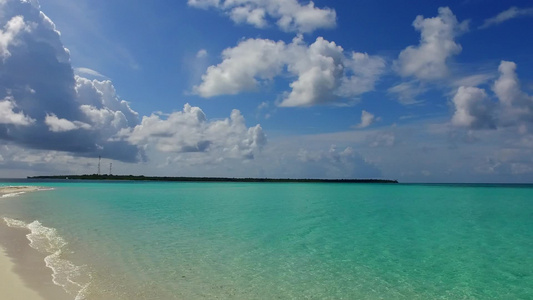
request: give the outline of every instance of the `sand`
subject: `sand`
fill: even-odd
[[[1,299],[15,299],[38,300],[45,300],[37,292],[31,289],[25,284],[20,276],[13,271],[15,264],[11,260],[6,254],[4,249],[0,249],[0,295]]]
[[[71,300],[75,297],[70,296],[60,287],[54,284],[52,280],[52,271],[46,267],[44,259],[46,255],[37,251],[29,246],[30,241],[26,237],[30,230],[19,228],[12,228],[7,225],[0,215],[0,299],[13,300]],[[40,190],[40,187],[30,186],[0,186],[0,198]]]
[[[29,192],[37,191],[41,189],[40,187],[34,186],[0,186],[0,197],[5,197],[19,194]]]

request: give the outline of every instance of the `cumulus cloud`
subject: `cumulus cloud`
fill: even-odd
[[[223,120],[209,121],[203,111],[199,108],[186,104],[182,111],[175,112],[165,117],[157,114],[143,117],[141,124],[131,129],[124,129],[116,135],[116,139],[124,140],[133,145],[145,147],[153,145],[161,152],[182,153],[196,152],[201,153],[210,153],[223,159],[223,157],[252,159],[255,153],[260,150],[266,143],[266,137],[260,125],[248,128],[245,123],[244,118],[238,110],[233,110],[230,117]]]
[[[494,128],[494,121],[492,115],[492,108],[485,90],[475,87],[465,87],[461,86],[452,100],[455,106],[455,112],[452,118],[452,124],[456,126],[478,129],[485,128]]]
[[[79,156],[100,156],[126,161],[136,161],[143,158],[143,153],[136,147],[125,142],[108,140],[120,129],[138,124],[138,118],[135,112],[130,109],[126,102],[118,99],[110,81],[92,81],[75,75],[71,65],[69,52],[62,44],[59,33],[54,24],[39,8],[37,1],[8,0],[3,3],[0,18],[0,28],[4,28],[2,32],[2,47],[3,58],[0,62],[0,94],[3,122],[0,123],[0,140],[32,149],[66,151]]]
[[[223,62],[216,66],[210,66],[202,77],[202,83],[194,88],[195,92],[204,97],[210,97],[225,94],[236,94],[242,91],[254,90],[258,84],[258,80],[270,80],[280,73],[284,64],[284,54],[286,46],[284,42],[276,42],[264,39],[249,39],[239,43],[236,47],[225,49],[222,54]]]
[[[292,62],[288,62],[288,70],[297,76],[296,80],[290,84],[291,90],[281,103],[280,106],[308,106],[314,104],[325,103],[330,102],[335,99],[334,91],[340,84],[340,80],[344,73],[343,66],[341,62],[344,57],[342,48],[333,42],[329,42],[320,37],[315,42],[308,47],[302,47],[302,40],[295,40],[289,47],[288,56],[298,60]]]
[[[91,80],[77,76],[75,78],[76,82],[75,89],[78,96],[77,102],[81,104],[80,109],[94,124],[101,128],[108,127],[112,127],[118,129],[125,127],[131,127],[138,124],[138,113],[131,108],[128,102],[119,98],[113,85],[110,80],[98,81],[100,80]]]
[[[533,96],[529,95],[521,90],[520,82],[516,73],[517,66],[514,62],[502,61],[498,69],[501,76],[495,81],[493,88],[494,93],[497,95],[501,105],[502,122],[505,124],[514,124],[522,122],[533,122]]]
[[[66,119],[62,118],[58,118],[55,114],[47,114],[44,123],[48,126],[50,131],[55,132],[62,132],[80,129],[91,129],[91,125],[78,121],[70,121]]]
[[[425,18],[421,15],[417,16],[413,24],[414,28],[421,33],[420,45],[414,46],[409,46],[401,52],[398,58],[394,63],[394,67],[401,76],[413,76],[421,80],[430,80],[444,78],[448,73],[447,61],[451,57],[458,54],[462,51],[462,47],[455,42],[455,38],[462,33],[468,30],[468,22],[466,21],[459,23],[452,11],[447,7],[440,7],[438,16],[431,18]]]
[[[353,52],[346,56],[342,47],[319,37],[312,45],[306,46],[300,38],[296,38],[287,48],[287,70],[298,78],[290,84],[291,91],[286,94],[280,105],[285,107],[304,106],[309,106],[334,102],[341,98],[352,98],[373,90],[375,84],[385,67],[385,62],[382,58],[364,53]]]
[[[100,156],[125,162],[136,162],[146,160],[146,149],[153,149],[166,153],[205,153],[218,160],[228,158],[251,160],[266,143],[266,137],[260,125],[248,127],[239,111],[234,110],[228,119],[209,122],[200,108],[186,105],[183,111],[164,116],[155,114],[139,119],[139,115],[130,106],[128,102],[118,97],[112,82],[96,71],[88,68],[73,69],[70,63],[70,54],[61,42],[59,32],[52,21],[38,9],[38,4],[20,0],[8,0],[3,3],[0,24],[2,31],[2,53],[7,53],[0,62],[0,117],[0,139],[8,145],[42,153],[47,151],[62,152],[66,155],[92,157]],[[199,56],[206,55],[207,51],[200,51]],[[87,79],[85,74],[95,79]]]
[[[533,123],[533,96],[529,95],[523,91],[520,86],[520,82],[516,73],[516,65],[514,62],[502,61],[498,68],[500,75],[494,82],[492,89],[498,101],[497,102],[491,101],[485,90],[475,87],[469,87],[461,86],[457,91],[452,101],[455,108],[455,112],[452,118],[452,124],[458,126],[473,129],[492,128],[515,126],[520,126],[522,132],[527,132],[527,128]]]
[[[375,122],[378,118],[376,118],[374,114],[371,113],[364,110],[363,110],[361,114],[361,122],[357,125],[354,127],[359,128],[365,128],[369,126]]]
[[[0,101],[0,124],[9,124],[16,125],[27,126],[35,122],[35,120],[27,116],[22,112],[15,112],[16,106],[14,102],[13,98],[9,96]]]
[[[288,32],[292,32],[309,33],[322,28],[331,28],[336,26],[336,14],[335,10],[327,8],[317,8],[311,0],[307,5],[300,4],[299,0],[241,0],[237,1],[231,0],[188,0],[188,5],[190,6],[204,9],[213,8],[220,10],[232,19],[236,24],[246,23],[254,26],[258,28],[266,28],[271,22],[275,22],[279,29]]]
[[[311,45],[306,45],[301,36],[297,36],[291,43],[287,44],[282,41],[277,42],[266,39],[250,39],[240,42],[236,47],[223,50],[223,61],[215,66],[210,66],[202,77],[202,83],[194,87],[194,91],[202,97],[211,97],[224,94],[236,94],[240,92],[254,90],[263,83],[273,80],[277,76],[292,77],[296,79],[290,83],[291,90],[285,92],[279,105],[287,107],[294,106],[309,106],[332,103],[344,98],[352,98],[373,90],[375,84],[385,67],[385,62],[381,57],[371,56],[365,53],[354,52],[346,54],[343,48],[320,37]]]
[[[491,18],[485,20],[483,24],[478,29],[485,29],[515,18],[527,16],[533,16],[533,7],[525,8],[512,7],[508,9]]]
[[[0,28],[0,55],[4,60],[12,54],[9,51],[9,46],[13,44],[16,45],[18,41],[16,38],[18,34],[22,31],[30,31],[30,27],[24,22],[24,18],[21,16],[13,16],[4,26],[2,31]]]

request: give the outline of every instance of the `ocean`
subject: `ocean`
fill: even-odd
[[[75,299],[432,299],[533,299],[533,185],[385,184],[312,183],[100,182],[70,181],[46,182],[27,181],[14,183],[0,181],[0,185],[38,185],[47,190],[0,198],[0,220],[12,227],[28,228],[28,246],[47,254],[46,265],[55,272],[50,280],[61,286]]]

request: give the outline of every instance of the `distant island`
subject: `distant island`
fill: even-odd
[[[321,182],[326,183],[398,183],[398,180],[372,179],[301,179],[279,178],[237,178],[215,177],[166,177],[135,175],[120,175],[98,174],[86,174],[84,175],[64,175],[42,176],[28,176],[27,179],[44,179],[67,180],[113,180],[136,181],[161,181],[184,182],[281,182],[300,182],[317,183]]]

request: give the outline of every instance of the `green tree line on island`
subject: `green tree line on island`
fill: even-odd
[[[216,177],[178,177],[133,175],[121,175],[99,174],[87,174],[83,175],[63,175],[41,176],[28,176],[27,179],[45,179],[68,180],[116,180],[139,181],[165,181],[188,182],[303,182],[316,183],[320,182],[333,183],[398,183],[398,180],[376,179],[320,179],[304,178],[300,179],[282,178],[238,178]]]

